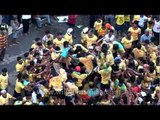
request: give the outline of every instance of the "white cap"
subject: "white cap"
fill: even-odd
[[[2,94],[6,94],[6,90],[2,90],[1,93]]]
[[[111,28],[112,30],[116,30],[115,29],[112,25]]]
[[[145,97],[146,95],[146,93],[142,91],[141,92],[142,97]]]
[[[87,27],[86,26],[83,30],[84,33],[88,32],[89,28]]]
[[[74,30],[72,28],[68,28],[67,31],[68,35],[69,34]]]

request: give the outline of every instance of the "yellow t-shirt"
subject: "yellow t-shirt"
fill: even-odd
[[[121,61],[118,65],[119,69],[122,70],[126,70],[126,65],[124,61],[122,59]]]
[[[102,21],[103,23],[102,19],[100,22],[95,21],[94,26],[95,30],[100,30],[98,29],[102,28]]]
[[[23,84],[17,80],[16,81],[15,90],[17,93],[21,93],[23,91],[21,90],[25,88]]]
[[[23,72],[25,64],[24,65],[24,61],[22,64],[17,63],[16,66],[16,71],[19,72]]]
[[[64,39],[70,43],[68,44],[73,44],[73,40],[72,35],[70,35],[66,33],[64,36]]]
[[[79,74],[75,72],[73,72],[72,75],[73,78],[77,78],[78,80],[76,83],[77,87],[81,87],[82,85],[83,80],[89,75],[87,74]]]
[[[140,15],[134,15],[133,18],[134,21],[139,21],[140,17]]]
[[[125,37],[123,37],[121,42],[123,45],[125,49],[130,49],[132,46],[133,38],[131,36],[131,40],[129,40]]]
[[[58,53],[52,52],[51,55],[51,59],[53,60],[57,59],[60,55],[60,53]]]
[[[62,77],[60,76],[55,76],[57,77],[52,77],[49,82],[49,87],[53,87],[54,90],[58,91],[62,91],[63,89],[62,82],[64,81]]]
[[[68,96],[75,95],[73,94],[78,94],[78,87],[73,83],[68,82],[66,83],[68,87],[65,91],[65,95]]]
[[[145,57],[145,52],[144,51],[140,49],[135,48],[131,51],[134,53],[135,58]]]
[[[98,36],[94,35],[90,38],[87,34],[84,41],[85,43],[86,41],[86,44],[87,48],[96,42],[98,38],[96,37]]]
[[[101,76],[101,83],[104,84],[108,84],[108,82],[111,78],[111,73],[112,69],[110,65],[107,69],[103,69],[98,71],[98,72]]]
[[[131,36],[133,37],[133,41],[139,40],[138,39],[138,35],[142,34],[141,33],[141,29],[139,28],[135,30],[135,29],[132,28],[134,27],[131,27],[127,30],[131,32]]]
[[[0,89],[1,89],[5,90],[8,86],[8,77],[9,79],[8,74],[7,72],[6,76],[3,76],[1,73],[0,78]]]
[[[9,105],[9,99],[13,98],[12,97],[9,93],[6,93],[6,98],[4,98],[1,94],[0,99],[0,105]]]
[[[160,78],[160,66],[156,66],[156,74],[157,72],[156,77],[156,78]]]
[[[104,37],[107,33],[107,29],[103,29],[101,27],[98,31],[98,35]]]
[[[115,18],[117,19],[116,22],[117,25],[123,25],[125,21],[124,16],[125,15],[116,15]]]
[[[124,18],[125,22],[130,22],[130,15],[124,15]]]
[[[108,52],[106,56],[106,58],[104,58],[104,54],[102,53],[101,55],[101,59],[100,60],[102,64],[106,62],[110,64],[108,65],[113,65],[114,63],[114,57],[111,51],[109,49]]]
[[[61,40],[58,40],[56,37],[53,41],[53,45],[54,44],[59,47],[62,48],[63,44],[65,40],[63,37]]]
[[[89,72],[91,72],[93,68],[93,64],[92,59],[93,61],[94,57],[95,56],[89,55],[86,57],[81,57],[80,56],[79,61],[83,63],[86,68],[87,72],[91,73]]]

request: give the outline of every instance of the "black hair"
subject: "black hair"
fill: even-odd
[[[52,45],[52,43],[53,42],[49,41],[47,43],[48,46]]]
[[[140,80],[144,80],[144,75],[143,77],[142,75],[137,78]]]
[[[63,35],[62,32],[60,32],[56,34],[58,35],[56,36]]]
[[[46,29],[45,34],[50,34],[50,32],[51,31],[47,30]]]
[[[29,52],[25,52],[27,53],[24,53],[24,57],[27,58],[29,56]]]
[[[31,48],[30,47],[29,52],[31,52],[35,49],[33,48]]]
[[[151,74],[152,73],[153,73],[155,69],[154,66],[150,66],[149,70]]]
[[[114,44],[113,47],[114,50],[117,50],[119,48],[118,44]]]
[[[81,46],[77,46],[75,52],[76,53],[82,51],[82,50]]]
[[[17,56],[17,61],[21,60],[23,58],[19,56],[18,58]]]
[[[28,79],[29,75],[25,74],[23,75],[23,79]]]
[[[44,48],[43,53],[47,53],[48,51],[49,50],[45,49]]]
[[[37,59],[37,63],[39,64],[43,61],[41,59]]]
[[[38,37],[36,37],[35,40],[37,42],[42,39]]]
[[[36,52],[33,57],[39,56],[41,54],[37,52]]]
[[[153,61],[149,61],[149,66],[154,67],[154,62]]]
[[[141,44],[139,43],[137,43],[136,47],[139,49],[141,49]]]
[[[112,32],[113,34],[114,30],[112,29],[108,32]]]
[[[43,96],[41,94],[37,94],[37,99],[39,99]]]
[[[60,48],[59,46],[55,46],[55,48],[54,48],[57,52],[58,50],[59,52]]]
[[[21,80],[23,77],[23,75],[20,71],[17,76],[18,80]]]
[[[103,53],[107,53],[108,49],[108,48],[107,44],[103,44],[101,48],[101,50]]]
[[[131,83],[134,83],[136,79],[136,77],[135,76],[131,76],[130,79]]]
[[[33,61],[32,62],[31,60],[30,65],[32,68],[35,64],[35,62]]]
[[[63,43],[64,48],[68,47],[69,43],[70,42],[66,41]]]
[[[42,46],[42,42],[38,42],[37,44],[38,46]]]
[[[144,73],[144,69],[142,68],[140,68],[139,71],[139,73]]]
[[[2,71],[2,73],[4,73],[8,72],[7,68],[3,68]]]
[[[29,71],[31,68],[30,64],[29,66],[26,66],[26,70]]]

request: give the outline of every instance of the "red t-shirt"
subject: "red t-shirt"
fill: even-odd
[[[76,15],[69,15],[68,18],[68,24],[70,24],[75,25],[76,23]]]

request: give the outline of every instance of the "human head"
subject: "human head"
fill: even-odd
[[[91,28],[88,32],[88,36],[91,37],[93,36],[93,30]]]
[[[119,46],[116,44],[113,45],[113,50],[118,50]]]
[[[6,90],[2,90],[1,93],[1,94],[5,99],[7,97],[6,93],[8,92]]]
[[[20,57],[17,57],[17,62],[20,64],[24,63],[23,62],[22,57],[18,56]]]
[[[119,64],[121,62],[121,58],[119,57],[117,57],[114,59],[115,63]]]
[[[66,33],[70,35],[73,31],[73,28],[68,28]]]
[[[59,40],[63,39],[61,38],[63,37],[61,32],[60,31],[57,35],[57,39]]]
[[[146,29],[145,32],[145,33],[148,37],[149,33],[149,29]]]
[[[34,43],[36,43],[40,42],[41,38],[37,37],[36,37],[34,41],[36,42]]]
[[[137,43],[136,47],[139,49],[141,49],[141,44],[139,43]]]
[[[6,76],[7,71],[8,72],[7,68],[3,68],[2,71],[2,75],[5,76]]]
[[[113,35],[114,31],[114,30],[111,29],[109,32],[110,35]]]
[[[69,42],[67,41],[66,40],[63,44],[64,48],[70,47],[69,46]]]

